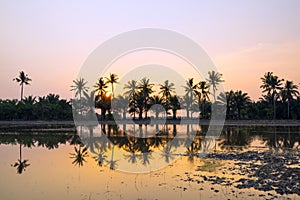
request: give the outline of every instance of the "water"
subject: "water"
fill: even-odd
[[[223,199],[227,198],[234,199],[253,199],[262,198],[266,193],[252,189],[238,189],[232,186],[224,186],[207,182],[195,182],[196,177],[203,176],[222,176],[237,179],[241,176],[223,175],[218,167],[224,166],[229,167],[235,164],[230,161],[223,161],[204,158],[199,158],[197,155],[205,150],[212,152],[236,152],[253,150],[258,151],[299,152],[300,145],[300,127],[296,126],[291,127],[279,126],[268,127],[250,126],[225,126],[218,140],[205,140],[205,136],[208,126],[190,125],[128,125],[124,126],[102,125],[87,127],[78,127],[76,132],[72,126],[17,126],[11,127],[1,126],[0,143],[0,199],[119,199]],[[300,199],[296,194],[292,195],[277,196],[281,198],[289,197],[296,199]],[[176,142],[172,143],[175,138],[179,138]],[[193,141],[186,141],[192,137]],[[140,139],[134,136],[143,136]],[[88,148],[86,154],[84,148]],[[273,191],[269,193],[276,195]],[[209,146],[208,150],[204,147]]]

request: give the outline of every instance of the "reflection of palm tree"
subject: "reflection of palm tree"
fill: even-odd
[[[223,149],[227,149],[238,148],[242,150],[245,147],[249,146],[250,142],[251,144],[251,139],[249,134],[249,130],[246,129],[248,128],[242,127],[226,127],[222,133],[221,138],[221,140],[219,144],[222,150]]]
[[[115,170],[115,169],[117,165],[117,161],[119,160],[114,161],[114,151],[115,145],[113,145],[111,156],[111,160],[109,162],[110,168],[111,170]]]
[[[32,81],[24,71],[20,71],[22,72],[19,72],[19,76],[18,77],[13,79],[13,80],[18,82],[19,84],[20,82],[21,90],[21,99],[22,101],[23,97],[24,84],[27,85],[31,84],[28,82]]]
[[[109,78],[107,78],[107,83],[111,83],[112,91],[112,96],[114,99],[114,83],[118,83],[118,79],[119,79],[117,75],[115,74],[111,74],[111,72]]]
[[[143,153],[141,157],[142,163],[143,165],[147,165],[150,164],[150,160],[149,160],[151,157],[151,152],[147,153]]]
[[[103,166],[102,165],[106,160],[107,162],[107,155],[106,157],[104,150],[103,152],[101,148],[99,148],[97,154],[95,151],[96,155],[94,156],[93,157],[99,166]]]
[[[26,168],[31,164],[26,163],[29,161],[27,160],[23,160],[22,162],[22,152],[21,143],[20,145],[20,149],[19,153],[20,152],[19,156],[20,156],[17,162],[16,161],[14,165],[12,165],[12,166],[17,168],[17,172],[18,174],[22,174],[23,171],[26,171]]]
[[[208,82],[208,84],[211,88],[212,86],[213,92],[214,101],[216,101],[216,97],[215,95],[217,88],[218,85],[222,82],[224,82],[224,80],[222,80],[222,74],[218,73],[220,72],[216,72],[213,70],[211,71],[209,71],[208,74],[209,75],[208,79],[206,79]]]
[[[130,152],[130,154],[129,155],[125,155],[123,156],[129,160],[127,161],[133,164],[137,163],[137,161],[138,155],[134,152]]]
[[[172,149],[172,145],[168,144],[170,145],[168,145],[163,148],[162,155],[165,159],[165,162],[168,163],[175,158],[174,151],[176,150]]]
[[[83,164],[85,161],[86,163],[85,157],[88,157],[87,149],[85,146],[82,150],[80,145],[78,149],[75,145],[74,150],[75,148],[75,153],[70,153],[70,158],[73,158],[74,159],[72,163],[73,164],[76,166],[77,164],[79,167],[84,165]]]

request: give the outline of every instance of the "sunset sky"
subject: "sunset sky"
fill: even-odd
[[[65,98],[71,98],[70,86],[77,75],[84,61],[95,48],[103,42],[118,34],[128,31],[143,28],[158,28],[172,30],[185,35],[199,44],[208,53],[225,80],[224,86],[225,90],[234,89],[240,89],[249,94],[253,99],[257,100],[261,96],[260,79],[266,71],[272,71],[280,77],[300,83],[300,1],[284,0],[279,1],[275,0],[263,1],[259,0],[239,1],[136,1],[26,1],[1,0],[0,5],[0,64],[1,68],[0,79],[1,88],[0,99],[19,98],[20,92],[18,84],[12,81],[22,69],[33,79],[31,86],[25,87],[25,95],[43,96],[49,93],[56,93]]]

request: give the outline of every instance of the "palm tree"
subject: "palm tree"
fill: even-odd
[[[170,107],[172,110],[173,115],[173,119],[174,119],[178,118],[176,117],[177,113],[178,112],[176,111],[181,109],[179,100],[177,96],[175,95],[173,96],[171,96],[170,99]]]
[[[158,105],[163,105],[163,99],[158,96],[159,95],[154,95],[154,96],[150,98],[150,105],[156,105],[158,106],[154,106],[155,108],[154,107],[156,119],[158,119],[159,113],[166,111],[161,107],[159,106]]]
[[[75,96],[76,98],[79,94],[79,98],[81,99],[82,95],[86,93],[87,93],[89,88],[86,85],[87,83],[88,82],[83,79],[85,78],[78,78],[80,79],[73,80],[74,85],[70,86],[72,89],[69,91],[75,91]]]
[[[86,116],[90,117],[91,120],[94,114],[95,116],[95,91],[91,91],[90,94],[86,93],[84,93],[84,109],[86,112]]]
[[[211,94],[209,92],[209,87],[206,81],[201,81],[198,83],[198,87],[200,91],[199,91],[201,94],[201,106],[202,104],[201,113],[202,117],[204,117],[204,106],[206,102],[206,100],[209,100],[209,96],[207,95]]]
[[[222,106],[226,105],[226,118],[233,118],[234,114],[234,98],[233,100],[234,95],[234,91],[232,90],[229,91],[220,93],[217,99],[219,99],[216,102],[218,106],[218,103],[221,107]]]
[[[22,72],[19,72],[19,77],[13,79],[13,81],[18,81],[16,82],[20,83],[21,89],[21,99],[22,101],[23,97],[24,84],[27,85],[31,84],[28,82],[32,81],[24,71],[20,71]]]
[[[187,115],[187,118],[189,118],[189,114],[190,108],[192,104],[193,100],[193,96],[196,95],[197,95],[197,84],[194,84],[194,80],[193,78],[189,78],[186,82],[186,84],[187,85],[183,86],[185,90],[186,94],[185,92],[185,99]]]
[[[251,101],[250,98],[247,93],[244,93],[240,90],[239,90],[235,92],[233,98],[235,106],[237,110],[237,115],[239,120],[241,117],[241,110],[245,108],[250,102]]]
[[[128,108],[129,102],[129,98],[128,96],[124,96],[118,95],[117,97],[112,100],[113,101],[112,106],[113,104],[113,109],[115,109],[114,112],[118,112],[122,117],[124,119],[126,119],[126,115]]]
[[[119,79],[117,75],[115,74],[111,74],[111,72],[109,78],[105,78],[107,79],[107,83],[111,83],[112,89],[112,98],[114,98],[114,88],[113,84],[116,83],[118,83],[118,79]]]
[[[145,77],[140,81],[139,88],[143,98],[145,114],[145,118],[147,119],[147,112],[149,108],[148,109],[148,104],[150,97],[151,93],[155,92],[152,89],[152,88],[154,84],[150,83],[150,80]]]
[[[124,85],[123,89],[127,89],[128,90],[124,92],[124,96],[125,95],[129,97],[129,101],[130,101],[129,103],[131,107],[129,110],[133,111],[133,117],[135,120],[135,113],[136,113],[135,111],[136,109],[134,105],[134,102],[136,98],[137,93],[139,88],[138,84],[136,80],[130,80],[132,81],[128,81],[127,84]]]
[[[289,120],[290,117],[290,103],[293,99],[293,97],[297,97],[296,98],[299,96],[299,92],[297,91],[298,87],[298,85],[293,84],[293,81],[286,80],[286,81],[282,90],[281,93],[283,100],[283,101],[287,101],[288,107],[287,109],[288,111],[287,115]]]
[[[106,82],[104,81],[103,77],[100,77],[97,82],[96,85],[93,86],[97,89],[94,90],[96,91],[98,96],[101,98],[103,97],[103,96],[106,92],[106,88],[108,87]]]
[[[31,165],[27,163],[29,161],[27,160],[23,160],[22,162],[22,150],[21,146],[22,146],[20,143],[19,157],[18,161],[14,163],[16,164],[12,165],[13,167],[17,167],[17,172],[18,174],[22,174],[23,171],[26,171],[26,168]]]
[[[273,119],[276,119],[276,101],[278,97],[278,90],[280,90],[283,88],[281,87],[283,79],[279,79],[278,76],[274,75],[273,72],[268,72],[264,74],[264,75],[261,79],[263,83],[261,83],[263,84],[259,87],[263,89],[263,92],[267,92],[268,97],[269,96],[271,95],[273,103]]]
[[[167,80],[163,83],[165,84],[159,84],[160,88],[160,90],[159,94],[162,94],[163,99],[166,106],[166,110],[170,109],[169,108],[170,100],[171,95],[175,92],[174,83],[169,83],[169,80]]]
[[[82,108],[82,104],[81,99],[83,94],[84,96],[88,91],[88,87],[86,85],[87,83],[88,82],[83,79],[85,78],[78,78],[80,79],[73,80],[74,85],[71,86],[72,89],[69,91],[75,91],[75,96],[76,98],[79,94],[79,110],[80,112]]]
[[[216,72],[213,70],[208,72],[209,78],[205,80],[209,81],[208,82],[208,84],[211,88],[212,86],[213,92],[214,101],[216,101],[216,98],[215,93],[217,89],[217,86],[222,82],[224,82],[224,80],[222,80],[222,74],[218,72]]]

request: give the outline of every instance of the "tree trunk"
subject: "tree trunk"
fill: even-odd
[[[140,109],[139,114],[139,119],[142,119],[142,109]]]
[[[173,114],[173,119],[176,119],[176,114],[177,110],[175,109],[172,110]]]
[[[20,161],[22,161],[22,154],[21,143],[20,145],[20,151],[19,149],[20,157]]]
[[[275,96],[273,99],[273,118],[275,121],[276,117],[276,107],[275,102],[276,104],[275,100]]]
[[[288,98],[288,103],[287,101],[288,107],[288,119],[290,119],[290,100]]]
[[[23,82],[21,85],[21,102],[23,99]]]

